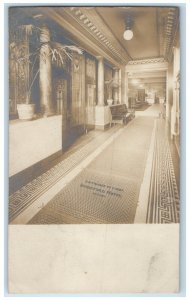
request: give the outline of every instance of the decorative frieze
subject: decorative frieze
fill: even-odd
[[[128,65],[139,65],[148,64],[157,63],[161,63],[165,62],[165,59],[161,57],[161,58],[159,57],[157,58],[146,59],[140,60],[132,60],[128,62]]]
[[[178,41],[177,41],[179,37],[178,35],[179,27],[179,9],[176,7],[169,7],[167,13],[160,8],[159,9],[159,23],[160,25],[159,30],[159,34],[160,54],[167,60],[171,59],[170,58],[172,53],[172,49]]]
[[[69,8],[65,8],[64,12],[71,16],[86,30],[105,47],[111,52],[111,54],[117,57],[117,60],[119,60],[121,64],[126,64],[129,59],[128,55],[124,48],[119,44],[117,40],[108,27],[103,21],[96,11],[97,10],[86,10],[85,8],[71,7]]]

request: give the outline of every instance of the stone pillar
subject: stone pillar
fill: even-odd
[[[95,128],[98,129],[103,130],[108,126],[111,124],[111,115],[109,106],[105,106],[104,101],[104,61],[103,57],[97,57],[98,61],[98,102],[96,107],[95,108]]]
[[[128,72],[125,72],[125,100],[124,104],[125,102],[128,108],[129,106],[129,96],[128,98],[129,92],[129,88],[128,81],[129,83],[128,76]]]
[[[97,57],[98,61],[98,106],[104,106],[104,61],[103,57]]]
[[[49,29],[45,26],[41,27],[40,41],[42,44],[40,51],[39,73],[40,94],[40,102],[41,110],[44,116],[49,116],[53,114],[53,109],[52,88],[52,71],[51,58],[49,46],[47,43],[50,41],[50,34]]]
[[[114,104],[120,103],[119,102],[119,69],[115,68],[117,69],[114,69],[114,73],[113,76],[114,84],[115,82],[118,86],[118,87],[114,87],[113,90],[113,96]]]
[[[122,104],[126,104],[128,106],[127,96],[126,92],[127,94],[128,78],[128,74],[125,69],[125,67],[122,67],[121,70],[121,78],[120,82],[121,90],[121,102]]]
[[[169,112],[170,114],[169,109],[169,76],[168,72],[169,73],[167,69],[166,80],[166,118],[169,122],[170,118]]]

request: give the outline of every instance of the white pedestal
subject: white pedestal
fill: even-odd
[[[95,109],[95,128],[98,129],[103,130],[108,126],[110,125],[111,121],[111,116],[110,107],[108,106],[96,106]]]
[[[50,156],[61,150],[62,150],[62,116],[58,115],[47,118],[41,118],[31,121],[19,121],[21,120],[10,121],[9,130],[9,176],[12,176],[16,174]]]

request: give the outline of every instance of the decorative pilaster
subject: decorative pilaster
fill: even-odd
[[[128,78],[128,72],[125,72],[124,83],[125,81],[124,86],[124,102],[127,106],[128,108],[129,106],[129,99],[128,95],[129,93]]]
[[[104,61],[103,57],[97,57],[98,61],[98,103],[96,107],[95,108],[95,128],[98,129],[103,130],[108,126],[110,125],[111,121],[111,117],[110,108],[104,104]]]
[[[120,103],[119,102],[119,69],[115,68],[117,69],[114,69],[113,79],[115,84],[115,87],[113,89],[113,96],[114,104]]]
[[[122,74],[122,72],[120,68],[119,71],[119,80],[118,85],[119,83],[118,89],[118,93],[119,103],[122,103],[122,93],[121,84],[122,80],[121,82]]]
[[[98,61],[98,106],[104,106],[104,61],[103,57],[97,57]]]
[[[42,44],[40,51],[40,61],[39,66],[40,70],[39,73],[40,93],[40,104],[42,112],[44,116],[49,116],[53,114],[52,90],[52,71],[51,58],[50,51],[48,43],[50,40],[50,33],[49,29],[45,26],[41,27],[40,41]]]

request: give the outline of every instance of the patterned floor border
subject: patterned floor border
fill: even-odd
[[[128,126],[120,129],[109,138],[90,155],[65,176],[39,197],[17,217],[10,224],[55,224],[96,223],[133,223],[137,204],[140,185],[143,178],[143,170],[146,164],[146,159],[148,151],[154,118],[139,117],[130,122]],[[128,191],[125,194],[124,204],[119,203],[118,199],[113,199],[113,203],[109,208],[112,201],[108,196],[104,200],[109,201],[105,206],[105,201],[99,203],[98,199],[94,200],[95,196],[86,195],[78,186],[75,179],[80,179],[83,173],[87,172],[90,168],[92,171],[93,181],[96,173],[95,170],[103,172],[103,176],[97,178],[98,182],[103,182],[105,176],[108,172],[109,175],[107,179],[115,182],[119,185],[123,177],[125,182],[122,189]],[[139,164],[136,164],[137,159],[133,159],[131,163],[126,163],[130,158],[134,148],[127,142],[127,138],[131,138],[133,144],[142,145],[134,154],[139,158],[139,150],[141,154],[140,171]],[[117,150],[115,154],[119,154],[118,150],[120,149],[120,167],[112,164],[112,159],[116,163],[116,155],[113,159],[113,149]],[[119,182],[117,179],[111,180],[112,176],[121,176]],[[123,164],[128,169],[126,178],[126,170],[124,173]],[[105,157],[109,156],[107,163],[101,156]],[[101,167],[105,163],[105,169]],[[145,135],[143,130],[147,130]],[[113,186],[107,182],[108,186]],[[110,172],[112,169],[116,172]],[[131,170],[132,164],[134,168]],[[70,208],[73,204],[73,209]],[[128,209],[125,212],[124,208]],[[102,219],[102,213],[104,216]],[[124,148],[126,152],[124,153]],[[84,205],[85,208],[83,212]]]
[[[165,130],[165,120],[157,119],[156,122],[156,135],[154,148],[152,172],[148,205],[146,223],[178,223],[180,210],[179,196],[170,149],[169,142]],[[56,183],[65,176],[104,142],[110,138],[118,129],[118,127],[114,127],[95,138],[89,143],[85,145],[81,148],[40,176],[36,178],[28,184],[10,196],[9,201],[9,221],[11,222],[37,199],[52,187]]]
[[[91,141],[62,161],[47,171],[30,182],[14,193],[10,195],[9,200],[9,222],[11,222],[28,207],[38,198],[42,195],[54,185],[62,178],[64,177],[72,170],[81,162],[86,158],[101,145],[113,135],[118,131],[119,125],[117,125],[102,133],[95,138]]]
[[[147,223],[179,223],[180,205],[179,195],[176,181],[170,148],[165,127],[165,120],[161,119],[157,119],[156,124],[156,136],[154,150],[154,154],[152,170],[151,184],[150,186],[149,201],[147,213]]]

